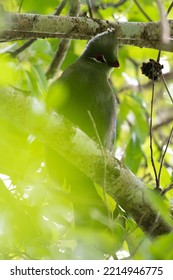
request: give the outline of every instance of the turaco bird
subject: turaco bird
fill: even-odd
[[[51,86],[48,93],[48,106],[52,108],[76,125],[91,138],[98,143],[98,134],[103,146],[111,151],[115,136],[116,114],[116,104],[109,78],[112,69],[119,67],[117,55],[118,42],[115,31],[108,30],[93,37],[88,43],[84,51],[74,64],[70,65],[62,74]],[[105,208],[104,202],[100,199],[92,181],[75,167],[68,163],[68,161],[57,153],[49,149],[47,152],[47,163],[50,174],[57,183],[61,184],[65,181],[70,186],[73,199],[75,218],[76,225],[87,225],[87,223],[94,224],[94,214],[100,207]]]

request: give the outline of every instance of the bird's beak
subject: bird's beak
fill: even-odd
[[[119,61],[117,60],[116,60],[112,62],[109,62],[109,64],[111,67],[118,68],[120,67]]]

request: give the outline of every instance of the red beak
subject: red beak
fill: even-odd
[[[113,62],[111,62],[108,64],[112,67],[119,68],[120,66],[119,61],[117,60]]]

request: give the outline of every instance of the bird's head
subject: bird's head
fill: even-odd
[[[99,63],[103,63],[108,65],[110,67],[119,67],[119,64],[117,56],[118,43],[115,31],[113,30],[108,30],[104,32],[97,35],[90,40],[87,45],[81,57],[82,58],[86,58],[91,59]]]

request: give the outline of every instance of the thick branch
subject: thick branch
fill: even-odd
[[[173,50],[173,40],[171,39],[173,36],[173,21],[169,20],[170,32],[170,39],[169,44],[161,42],[161,27],[159,22],[117,22],[94,19],[83,17],[48,16],[44,15],[30,14],[22,14],[1,12],[1,16],[0,27],[1,31],[0,36],[0,40],[1,42],[5,41],[27,39],[44,38],[61,38],[84,39],[88,39],[96,34],[106,30],[109,28],[113,28],[116,30],[118,39],[120,44],[134,45],[135,46],[148,48],[159,49],[172,52]]]
[[[73,164],[94,181],[104,188],[105,164],[100,147],[87,136],[77,128],[73,126],[69,121],[54,113],[47,112],[44,107],[44,105],[35,99],[17,93],[5,92],[5,90],[0,90],[0,118],[8,121],[26,133],[35,135],[43,144],[48,146],[60,154]],[[172,229],[156,212],[153,208],[153,204],[150,203],[148,197],[148,191],[140,180],[137,178],[123,165],[107,151],[104,152],[107,158],[106,183],[106,190],[129,215],[131,215],[141,228],[146,232],[153,236],[156,236],[165,233],[170,232]]]

